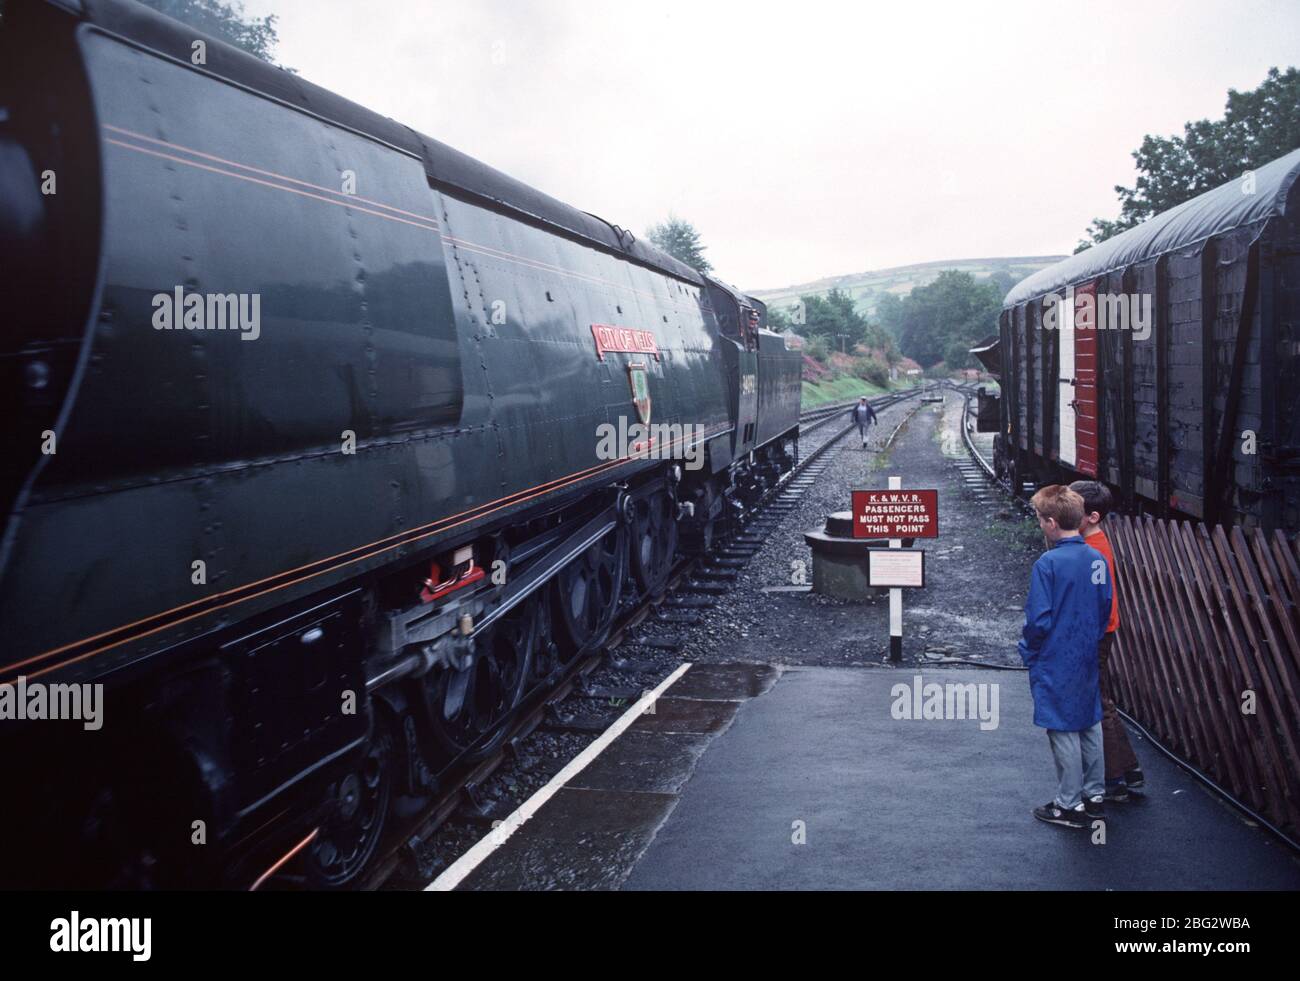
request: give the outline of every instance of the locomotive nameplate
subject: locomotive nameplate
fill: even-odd
[[[661,360],[655,336],[652,331],[604,324],[592,324],[591,328],[599,360],[604,361],[606,353],[630,353],[651,355],[657,360]]]

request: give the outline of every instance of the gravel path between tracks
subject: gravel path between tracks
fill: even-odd
[[[811,556],[802,533],[821,527],[827,513],[848,508],[852,489],[886,488],[889,473],[901,474],[904,487],[940,489],[940,538],[922,543],[927,549],[927,588],[904,593],[904,669],[957,657],[994,665],[1020,665],[1015,650],[1030,567],[1044,545],[1037,526],[988,491],[995,503],[981,503],[979,492],[966,488],[956,464],[968,458],[960,436],[963,399],[950,391],[942,404],[925,404],[911,416],[887,453],[880,446],[917,405],[910,400],[883,409],[865,452],[851,435],[828,451],[829,465],[792,511],[783,517],[729,589],[689,627],[652,617],[630,632],[613,659],[591,673],[592,694],[568,696],[562,707],[578,721],[609,725],[626,710],[635,694],[651,689],[682,662],[747,662],[888,668],[888,603],[886,594],[851,603],[804,592],[766,592],[765,588],[791,585],[792,562],[806,562],[807,581],[811,581]],[[391,881],[389,888],[417,888],[436,875],[539,789],[596,736],[541,728],[522,741],[519,758],[505,762],[475,791],[486,815],[470,818],[462,810],[415,850],[423,867],[421,876]],[[535,888],[566,888],[539,869]],[[675,650],[653,646],[666,641],[679,641]]]
[[[829,452],[830,465],[742,573],[736,585],[696,628],[683,658],[695,661],[759,660],[786,665],[853,666],[888,666],[888,597],[885,591],[855,603],[804,592],[764,592],[767,588],[790,585],[796,562],[804,562],[811,582],[811,555],[802,533],[819,528],[828,512],[848,509],[853,489],[886,488],[889,474],[900,474],[904,488],[939,488],[939,538],[916,543],[927,550],[927,587],[904,591],[904,667],[954,657],[986,663],[1019,666],[1016,650],[1030,568],[1044,546],[1038,527],[1000,499],[998,490],[967,487],[956,465],[968,458],[960,437],[963,400],[950,391],[942,404],[924,404],[909,420],[888,453],[863,451],[855,439],[847,438]],[[874,441],[878,446],[912,406],[906,402],[876,430]]]

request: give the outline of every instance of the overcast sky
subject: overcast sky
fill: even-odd
[[[1300,63],[1300,5],[1295,0],[1084,3],[861,2],[676,0],[244,0],[248,14],[278,14],[279,59],[308,79],[451,145],[580,208],[642,234],[671,210],[699,227],[719,276],[748,289],[779,287],[826,276],[945,258],[1070,253],[1092,217],[1118,214],[1113,186],[1135,178],[1130,153],[1147,133],[1181,133],[1185,120],[1221,117],[1227,88],[1256,88],[1269,67]]]

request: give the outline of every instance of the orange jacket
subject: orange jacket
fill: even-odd
[[[1115,578],[1115,565],[1113,552],[1111,544],[1104,531],[1099,528],[1085,538],[1085,543],[1103,555],[1107,563],[1107,571],[1111,581],[1112,589],[1112,602],[1110,615],[1106,629],[1106,633],[1113,633],[1119,627],[1119,605],[1117,584]]]

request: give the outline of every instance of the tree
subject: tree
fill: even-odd
[[[846,353],[853,345],[867,341],[867,322],[857,311],[851,297],[834,288],[827,295],[809,294],[801,297],[805,321],[800,332],[809,337],[824,337],[833,352],[843,349]]]
[[[1118,219],[1095,218],[1076,250],[1076,254],[1148,219],[1300,147],[1300,72],[1292,66],[1283,73],[1273,67],[1260,87],[1245,93],[1229,89],[1224,118],[1216,121],[1205,119],[1185,124],[1183,136],[1164,137],[1147,135],[1133,155],[1139,174],[1134,187],[1115,186],[1122,207]]]
[[[779,306],[769,304],[767,308],[767,329],[777,332],[783,332],[791,327],[791,319],[787,312]]]
[[[647,232],[647,237],[653,245],[682,262],[692,267],[702,274],[706,274],[712,271],[712,265],[703,255],[707,247],[700,244],[700,234],[691,223],[670,214],[666,222],[651,227]]]
[[[273,53],[279,39],[275,26],[277,15],[268,15],[261,19],[246,16],[241,0],[226,2],[219,0],[141,0],[145,5],[201,31],[240,48],[268,62],[273,62]]]
[[[898,343],[903,353],[928,368],[943,360],[953,369],[965,366],[968,360],[967,350],[995,329],[1004,294],[998,282],[978,282],[970,273],[946,269],[929,285],[915,288],[902,302]]]
[[[1011,288],[1019,281],[1007,268],[994,270],[988,277],[988,282],[998,289],[1003,296],[1010,292]]]
[[[895,337],[898,337],[901,328],[904,304],[904,300],[894,293],[886,292],[881,295],[877,301],[875,313],[876,319],[883,328]]]

